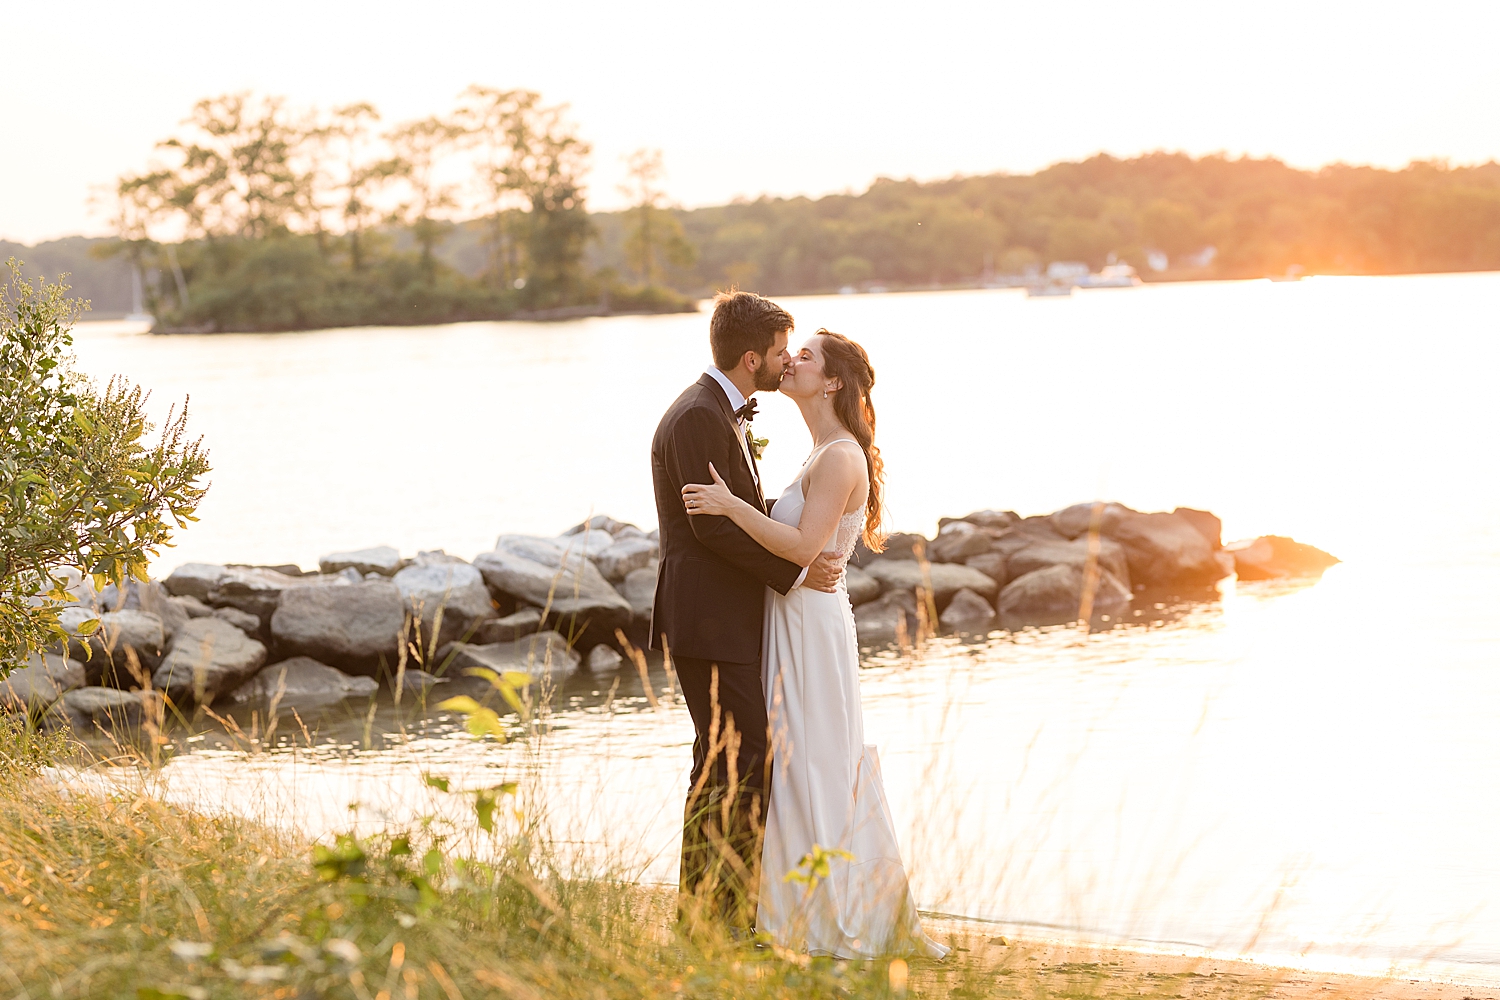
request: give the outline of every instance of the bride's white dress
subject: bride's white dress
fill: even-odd
[[[858,646],[851,606],[843,583],[831,594],[800,587],[783,596],[769,589],[764,622],[763,684],[770,717],[774,767],[763,853],[757,927],[786,948],[842,958],[870,958],[899,952],[941,958],[949,950],[923,933],[902,861],[874,745],[865,745],[858,677]],[[812,884],[786,878],[815,847],[846,850],[853,858],[830,857],[828,875]],[[798,525],[805,505],[801,473],[774,505],[770,516],[780,523]],[[843,516],[826,550],[851,554],[864,526],[864,510]],[[808,465],[821,449],[849,439],[835,439],[809,455]]]

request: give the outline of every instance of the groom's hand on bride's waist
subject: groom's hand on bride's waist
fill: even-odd
[[[836,592],[836,588],[844,569],[846,558],[837,552],[825,552],[818,555],[808,568],[806,576],[801,586],[823,592],[830,593]]]

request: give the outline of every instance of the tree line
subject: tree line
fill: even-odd
[[[525,311],[568,309],[612,296],[628,305],[679,306],[683,299],[656,287],[657,260],[688,263],[676,220],[660,209],[660,156],[643,150],[632,159],[630,175],[639,200],[627,262],[641,279],[633,286],[616,271],[589,271],[584,252],[594,233],[583,190],[592,150],[566,115],[566,106],[546,104],[534,90],[501,90],[475,85],[462,92],[453,111],[386,127],[372,104],[357,103],[325,111],[296,111],[282,98],[234,94],[199,101],[178,133],[160,142],[151,168],[118,179],[114,220],[119,240],[110,247],[148,275],[145,306],[168,326],[211,329],[278,329],[358,323],[420,322],[503,317]],[[439,252],[460,218],[469,222],[482,254],[479,266],[460,272]]]

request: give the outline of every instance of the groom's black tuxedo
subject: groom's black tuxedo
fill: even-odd
[[[768,551],[725,516],[687,515],[680,492],[685,484],[711,484],[710,461],[735,495],[765,513],[765,503],[740,441],[729,399],[712,376],[705,374],[673,403],[660,422],[652,444],[652,471],[660,531],[661,559],[653,613],[652,648],[661,648],[663,637],[673,656],[747,663],[760,661],[765,586],[785,595],[795,583],[803,568]]]
[[[680,888],[683,916],[699,913],[747,929],[754,920],[761,837],[768,805],[770,776],[767,713],[761,685],[761,646],[766,586],[786,594],[796,582],[802,568],[767,551],[727,517],[711,515],[687,516],[681,494],[684,484],[711,484],[710,461],[734,494],[765,513],[766,505],[741,442],[728,397],[713,376],[705,374],[673,403],[660,422],[652,444],[652,470],[660,530],[661,558],[653,615],[652,648],[668,648],[695,728],[693,763],[685,815]]]

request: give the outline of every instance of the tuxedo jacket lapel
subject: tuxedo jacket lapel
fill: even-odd
[[[753,501],[761,511],[765,511],[764,497],[754,457],[738,427],[730,402],[723,389],[713,377],[705,373],[698,381],[698,385],[703,386],[710,391],[729,425],[730,431],[743,446],[738,449],[743,471],[748,473],[753,492]],[[750,502],[750,497],[740,497]]]

